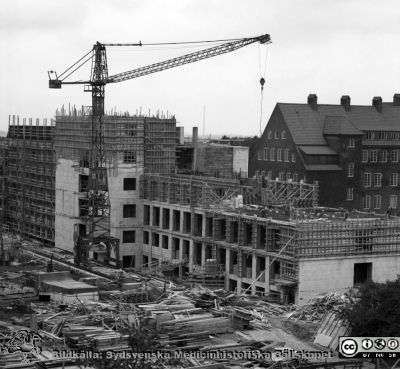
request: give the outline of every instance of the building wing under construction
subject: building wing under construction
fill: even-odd
[[[334,209],[320,208],[315,205],[317,185],[265,180],[256,182],[251,186],[242,185],[238,181],[222,182],[215,179],[201,177],[166,177],[143,175],[141,182],[141,196],[143,200],[143,264],[152,266],[174,260],[176,276],[194,278],[205,283],[216,283],[209,270],[209,262],[215,261],[224,279],[224,287],[239,294],[245,293],[274,296],[281,301],[304,303],[314,296],[327,291],[341,291],[372,279],[383,282],[389,279],[395,279],[398,273],[397,264],[400,260],[400,220]]]

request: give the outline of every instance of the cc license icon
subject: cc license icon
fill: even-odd
[[[357,352],[358,347],[357,343],[354,339],[350,339],[350,338],[342,341],[340,348],[341,349],[341,353],[345,356],[350,357],[354,356]]]

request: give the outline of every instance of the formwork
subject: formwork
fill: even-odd
[[[7,193],[5,220],[11,232],[17,233],[24,237],[35,239],[45,244],[54,245],[55,176],[54,139],[54,122],[45,120],[21,119],[17,116],[10,116],[8,129],[5,167],[7,180],[6,189]]]

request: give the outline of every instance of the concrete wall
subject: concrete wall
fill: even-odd
[[[125,164],[118,162],[113,165],[108,171],[108,178],[111,213],[110,223],[111,227],[111,235],[120,239],[120,259],[122,260],[124,256],[135,256],[135,264],[139,262],[142,258],[141,242],[142,238],[141,227],[143,206],[141,200],[139,200],[139,187],[140,183],[139,178],[143,171],[143,167],[135,164]],[[78,171],[77,163],[71,160],[59,159],[56,168],[56,200],[55,211],[56,215],[55,228],[55,233],[56,247],[72,252],[74,248],[74,235],[75,225],[80,223],[84,224],[84,220],[79,219],[79,197],[85,197],[85,192],[79,193],[79,174],[88,174],[88,168],[83,171],[81,167]],[[128,218],[123,218],[123,204],[136,204],[136,217]],[[124,178],[136,178],[136,190],[128,191],[124,191],[123,186]],[[135,230],[135,243],[123,243],[123,232]]]
[[[143,216],[143,207],[142,202],[139,198],[140,175],[143,174],[143,167],[135,166],[131,164],[124,164],[120,162],[117,166],[109,170],[108,175],[109,192],[111,208],[111,217],[110,221],[111,229],[111,235],[120,239],[120,255],[121,261],[124,256],[135,256],[135,263],[132,267],[137,266],[142,259],[142,227],[141,227]],[[136,204],[136,217],[123,218],[123,204]],[[126,191],[123,186],[124,178],[136,178],[136,190],[130,190]],[[135,231],[135,243],[123,243],[123,231]]]
[[[249,149],[250,148],[246,147],[233,146],[233,172],[236,173],[241,173],[243,176],[247,177],[248,171],[249,153]]]
[[[75,161],[64,159],[59,159],[56,168],[56,179],[55,187],[56,191],[55,200],[55,246],[68,251],[73,252],[74,244],[74,226],[77,222],[76,216],[77,218],[79,215],[78,196],[79,178],[79,174],[73,166]]]
[[[400,272],[400,255],[389,255],[387,256],[346,257],[335,259],[308,259],[299,261],[298,304],[304,304],[312,298],[320,294],[330,292],[343,292],[347,289],[354,286],[354,263],[372,263],[372,280],[375,282],[385,282],[388,280],[395,280]]]

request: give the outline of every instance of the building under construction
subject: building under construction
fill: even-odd
[[[383,281],[396,278],[400,259],[400,219],[389,214],[364,213],[318,207],[318,185],[292,181],[271,180],[264,177],[234,179],[172,174],[177,170],[176,161],[177,130],[175,118],[132,116],[125,114],[105,115],[104,140],[111,210],[109,219],[111,235],[119,240],[120,246],[113,256],[125,268],[132,268],[148,273],[163,272],[168,276],[219,287],[240,293],[266,295],[283,301],[301,303],[322,292],[343,290],[368,280]],[[54,122],[50,123],[10,118],[9,132],[0,149],[2,175],[3,224],[12,233],[75,253],[76,238],[87,234],[88,216],[88,201],[87,192],[91,143],[91,109],[82,110],[58,111]],[[106,250],[100,245],[94,245],[90,250],[90,258],[99,261],[106,261]],[[208,150],[201,155],[217,155],[206,160],[218,162],[219,151]]]
[[[143,175],[141,179],[141,196],[143,200],[143,264],[146,271],[174,268],[176,276],[211,285],[222,280],[226,289],[240,294],[245,293],[273,297],[285,302],[306,303],[311,297],[327,291],[342,291],[370,280],[381,282],[397,277],[400,258],[400,219],[317,207],[317,185],[256,179],[246,184],[239,182],[200,177],[176,177]]]
[[[175,167],[176,122],[174,117],[167,118],[138,116],[131,116],[127,114],[114,114],[104,116],[104,148],[107,170],[110,205],[110,217],[104,221],[109,222],[110,235],[118,239],[120,245],[112,257],[124,267],[136,267],[135,260],[140,260],[141,250],[140,243],[142,207],[139,203],[138,186],[140,176],[144,173],[172,173]],[[84,108],[78,110],[67,111],[63,110],[56,112],[55,149],[57,162],[56,169],[56,204],[55,208],[56,218],[55,226],[56,246],[72,252],[78,236],[86,236],[88,221],[88,201],[87,192],[91,144],[91,130],[92,118],[90,108]],[[106,250],[98,244],[91,248],[89,256],[98,261],[106,260]]]
[[[45,120],[21,119],[17,116],[11,116],[9,120],[8,134],[2,145],[2,169],[4,178],[2,195],[4,199],[4,214],[3,223],[10,232],[17,234],[24,238],[34,239],[45,245],[54,245],[55,235],[54,231],[55,183],[54,136],[54,124]]]

